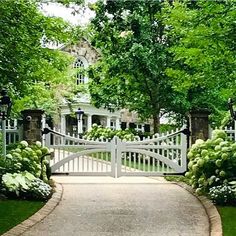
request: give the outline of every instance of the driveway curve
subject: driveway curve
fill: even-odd
[[[25,236],[110,236],[209,236],[209,222],[205,210],[198,200],[186,190],[175,184],[167,182],[162,178],[130,177],[124,177],[116,179],[108,177],[55,177],[56,181],[63,184],[64,191],[62,199],[60,203],[50,215],[23,234]]]

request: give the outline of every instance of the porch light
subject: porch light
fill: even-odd
[[[78,131],[77,129],[78,135],[79,138],[80,136],[83,132],[82,115],[83,117],[84,112],[81,108],[77,108],[79,109],[75,112],[77,116],[78,125],[77,123]]]
[[[82,117],[84,113],[84,112],[81,108],[77,108],[79,109],[75,112],[77,116],[77,120],[80,121],[81,121]]]
[[[229,98],[228,101],[228,105],[230,112],[230,114],[233,120],[236,120],[236,111],[233,110],[233,102],[232,98]]]

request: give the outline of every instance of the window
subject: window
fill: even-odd
[[[82,72],[78,71],[76,75],[76,81],[77,85],[82,84],[86,83],[85,82],[85,78]],[[83,62],[80,58],[77,58],[76,62],[74,64],[74,68],[84,69],[85,67],[84,63]]]

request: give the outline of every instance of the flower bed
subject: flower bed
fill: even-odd
[[[188,165],[189,171],[185,175],[191,185],[196,191],[199,194],[204,194],[208,196],[215,203],[224,205],[229,204],[235,204],[236,202],[236,143],[231,142],[228,138],[226,133],[221,130],[215,130],[213,133],[213,138],[206,141],[201,140],[197,140],[195,144],[191,148],[188,154],[189,161]]]
[[[40,142],[36,142],[35,144],[29,146],[26,141],[21,141],[17,147],[13,149],[7,154],[5,158],[1,157],[0,168],[0,192],[6,196],[10,198],[37,199],[35,200],[46,200],[50,197],[52,193],[52,189],[49,184],[50,171],[49,170],[49,164],[45,157],[50,154],[48,149],[42,146]]]

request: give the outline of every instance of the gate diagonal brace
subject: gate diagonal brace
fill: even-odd
[[[189,128],[185,128],[183,129],[178,131],[172,134],[167,135],[169,136],[173,136],[177,134],[182,133],[187,136],[190,136],[191,134],[191,130],[190,132]]]
[[[62,134],[53,130],[48,128],[44,128],[42,131],[42,135],[43,134],[53,133],[63,137],[64,137],[66,136]]]

